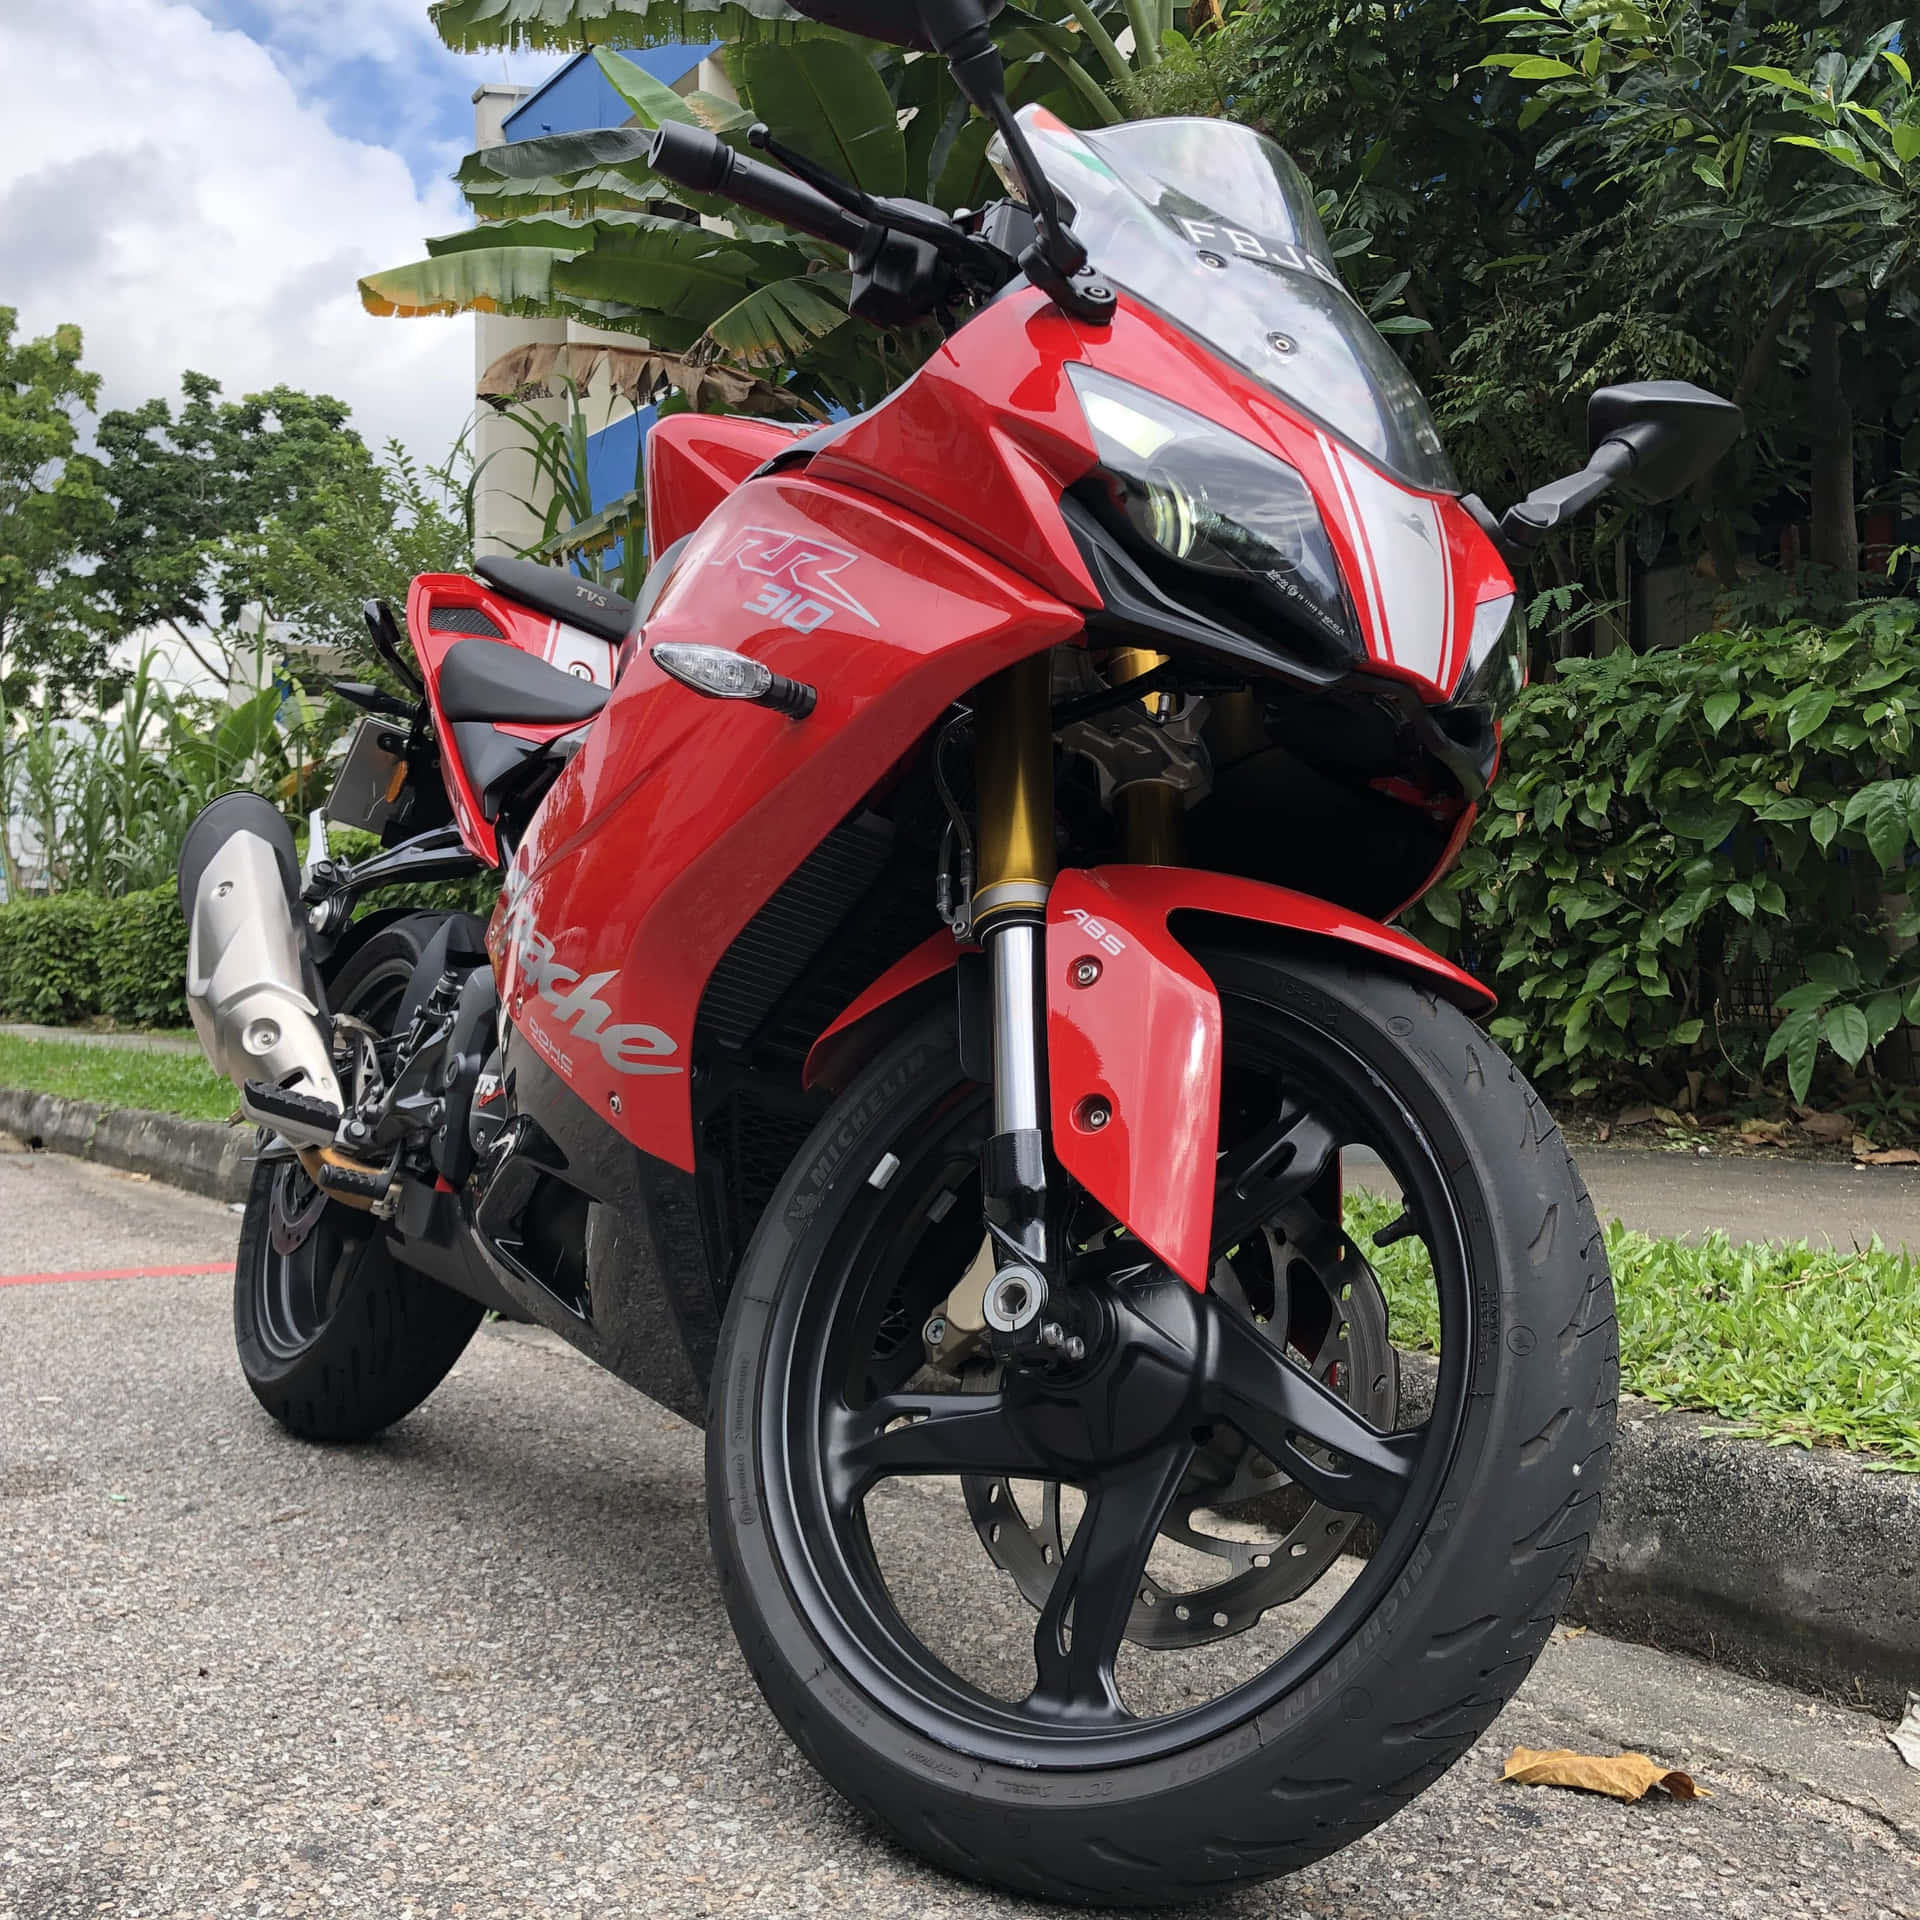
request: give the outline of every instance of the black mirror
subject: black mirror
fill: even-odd
[[[1742,432],[1742,411],[1732,402],[1682,381],[1645,381],[1614,386],[1595,391],[1588,406],[1589,443],[1595,457],[1610,443],[1631,453],[1631,461],[1615,472],[1614,489],[1637,504],[1652,504],[1674,498],[1715,465]]]
[[[989,23],[1000,11],[1005,0],[934,0],[924,7],[913,0],[790,0],[796,11],[819,23],[882,42],[928,51],[951,45],[963,31]]]

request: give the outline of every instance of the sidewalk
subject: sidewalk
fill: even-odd
[[[1844,1248],[1866,1244],[1876,1233],[1885,1245],[1920,1251],[1920,1168],[1857,1168],[1845,1164],[1590,1146],[1575,1155],[1602,1223],[1617,1219],[1629,1228],[1658,1237],[1695,1238],[1719,1228],[1736,1241],[1802,1241]],[[1373,1155],[1349,1150],[1342,1158],[1351,1184],[1389,1191],[1394,1183]]]

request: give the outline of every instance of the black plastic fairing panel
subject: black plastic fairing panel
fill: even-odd
[[[503,1075],[510,1121],[465,1188],[465,1211],[495,1278],[521,1309],[635,1388],[691,1421],[702,1424],[722,1309],[705,1257],[692,1176],[633,1147],[577,1095],[515,1028],[509,1028]],[[557,1237],[567,1220],[567,1198],[555,1186],[580,1195],[579,1272]],[[536,1265],[558,1253],[566,1257],[542,1274]],[[487,1225],[510,1241],[488,1240]],[[546,1207],[546,1223],[528,1212]]]

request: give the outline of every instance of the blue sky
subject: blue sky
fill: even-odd
[[[445,50],[431,30],[425,0],[341,0],[332,6],[309,0],[191,0],[215,26],[239,31],[265,49],[300,97],[321,107],[333,129],[350,138],[399,150],[421,186],[471,147],[471,92],[482,80],[503,78],[534,85],[561,64],[562,55],[524,53],[463,56]]]
[[[374,321],[358,308],[356,277],[421,257],[424,237],[466,223],[467,213],[446,176],[471,144],[473,87],[490,78],[534,84],[560,63],[555,56],[454,56],[439,45],[419,0],[0,0],[0,303],[17,307],[29,334],[77,321],[112,407],[175,391],[183,368],[210,373],[235,395],[284,382],[344,398],[370,441],[396,437],[430,459],[444,455],[472,407],[472,323],[460,320]]]

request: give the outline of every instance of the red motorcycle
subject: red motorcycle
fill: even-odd
[[[364,1438],[421,1403],[491,1308],[552,1328],[627,1381],[706,1426],[713,1548],[738,1638],[768,1703],[823,1775],[929,1860],[1017,1891],[1082,1901],[1164,1901],[1293,1868],[1356,1838],[1441,1774],[1513,1695],[1573,1584],[1606,1476],[1618,1370],[1608,1268],[1588,1197],[1542,1103],[1475,1023],[1491,995],[1387,922],[1449,866],[1497,763],[1501,705],[1521,682],[1508,561],[1605,492],[1671,497],[1739,431],[1731,404],[1666,381],[1595,394],[1590,465],[1496,517],[1458,489],[1420,393],[1339,282],[1304,182],[1276,147],[1237,125],[1172,119],[1082,133],[1008,105],[985,0],[823,1],[803,12],[943,58],[998,133],[1008,200],[964,216],[862,194],[755,130],[774,167],[683,125],[656,135],[658,171],[848,251],[854,315],[889,326],[941,319],[946,341],[884,404],[820,430],[682,413],[654,427],[647,469],[653,563],[639,605],[523,561],[415,581],[406,610],[419,702],[370,688],[330,814],[382,832],[378,856],[334,861],[317,820],[307,863],[266,801],[229,795],[201,816],[180,862],[194,1020],[264,1137],[241,1238],[234,1318],[248,1382],[280,1422],[313,1439]],[[493,918],[356,905],[377,888],[502,869]],[[369,608],[372,635],[396,672],[415,678],[391,613]]]

